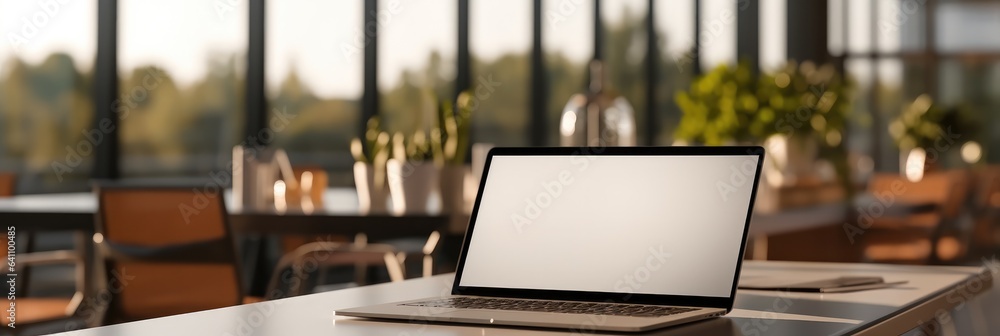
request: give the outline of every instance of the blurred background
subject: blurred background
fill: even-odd
[[[394,158],[455,163],[475,172],[478,147],[580,145],[568,140],[589,127],[571,113],[593,104],[625,121],[600,126],[616,129],[618,141],[600,144],[653,146],[758,144],[770,150],[762,189],[756,219],[782,224],[814,217],[826,222],[793,230],[766,231],[755,235],[750,256],[764,259],[969,264],[996,253],[1000,244],[1000,172],[1000,2],[981,0],[508,0],[372,0],[338,1],[193,0],[153,1],[128,0],[30,1],[0,0],[0,172],[11,180],[0,184],[11,195],[90,193],[93,180],[208,179],[233,170],[234,146],[282,149],[291,165],[323,174],[321,189],[339,190],[325,203],[368,214],[365,198],[384,189],[377,176],[363,192],[358,163],[380,172],[378,149],[406,148]],[[57,296],[72,293],[72,268],[42,267],[38,293]],[[56,249],[74,244],[69,234],[41,233],[36,249]],[[871,213],[876,207],[903,207],[897,221]],[[431,148],[456,138],[457,146],[443,159]],[[900,183],[907,186],[887,203],[884,197]],[[444,180],[435,202],[447,203]],[[449,271],[448,256],[434,273]],[[836,216],[821,216],[831,203]]]
[[[1000,137],[988,131],[1000,123],[996,113],[1000,98],[1000,41],[994,32],[1000,25],[1000,5],[990,1],[872,1],[834,0],[800,4],[777,0],[629,1],[519,1],[400,1],[392,12],[388,2],[269,1],[254,18],[246,1],[189,1],[151,2],[121,0],[114,11],[99,14],[97,1],[56,2],[52,10],[33,2],[3,1],[0,22],[9,40],[0,49],[0,128],[0,170],[18,173],[17,193],[39,193],[84,190],[91,176],[152,177],[205,175],[228,164],[231,147],[246,140],[247,122],[280,109],[292,117],[270,143],[286,149],[294,162],[320,166],[330,172],[332,185],[351,185],[349,140],[361,133],[368,116],[383,115],[388,130],[403,130],[420,118],[418,99],[449,98],[487,78],[500,83],[473,116],[472,140],[504,146],[557,145],[558,117],[569,95],[587,89],[587,62],[597,55],[606,63],[607,87],[628,99],[634,107],[639,145],[672,145],[682,113],[674,97],[702,73],[743,60],[755,71],[780,69],[789,60],[828,63],[853,82],[845,140],[852,153],[867,157],[865,169],[898,170],[900,156],[887,126],[918,96],[926,93],[941,107],[964,109],[982,132],[962,135],[962,142],[974,141],[981,146],[982,161],[999,161]],[[52,163],[66,161],[106,111],[95,111],[97,91],[123,105],[111,109],[128,111],[108,137],[118,137],[117,143],[102,140],[59,175]],[[155,88],[139,90],[146,75],[155,74]],[[248,105],[248,87],[264,101]],[[99,22],[115,21],[115,27],[99,29]],[[375,17],[365,13],[366,5],[377,11]],[[365,33],[369,21],[378,34]]]

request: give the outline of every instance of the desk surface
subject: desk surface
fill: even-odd
[[[967,267],[896,266],[886,265],[778,262],[749,262],[745,264],[741,282],[770,278],[777,278],[800,281],[846,275],[883,275],[887,281],[908,280],[910,284],[897,288],[834,294],[791,293],[739,290],[735,311],[724,317],[652,332],[645,335],[836,335],[861,331],[876,326],[880,333],[898,334],[919,327],[919,321],[929,321],[936,310],[948,311],[961,302],[957,300],[940,300],[943,296],[963,293],[965,301],[990,287],[992,279],[977,283],[978,292],[971,292],[971,283],[991,274],[987,268]],[[136,322],[62,334],[79,336],[98,335],[416,335],[547,335],[570,334],[565,330],[547,330],[504,328],[485,328],[467,325],[416,324],[377,321],[333,316],[333,311],[344,308],[445,295],[449,294],[452,278],[451,274],[434,277],[323,293]],[[923,314],[918,304],[938,304]],[[885,329],[886,319],[896,322],[893,328]]]

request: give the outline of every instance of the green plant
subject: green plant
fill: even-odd
[[[956,134],[966,137],[975,137],[978,122],[972,113],[967,112],[967,108],[963,106],[956,106],[945,108],[935,103],[929,95],[924,94],[919,96],[911,103],[906,106],[897,118],[890,122],[888,129],[899,149],[906,150],[917,148],[928,150],[933,149],[937,142],[951,134]]]
[[[776,134],[783,134],[801,141],[803,137],[812,137],[826,147],[837,147],[843,141],[843,132],[846,127],[851,104],[852,83],[841,77],[832,64],[817,66],[811,62],[797,63],[791,60],[777,72],[761,74],[757,93],[760,103],[756,126],[761,128],[756,130],[765,137]]]
[[[393,158],[400,161],[425,161],[434,159],[433,148],[435,147],[433,143],[437,141],[434,137],[428,137],[422,130],[418,130],[408,138],[401,132],[396,132],[392,138],[392,146]]]
[[[363,144],[362,140],[356,137],[352,139],[350,148],[352,155],[357,162],[362,162],[371,164],[388,159],[390,148],[389,136],[387,132],[382,131],[380,119],[376,115],[368,120]]]
[[[679,92],[676,96],[676,101],[683,113],[675,135],[678,140],[707,145],[721,145],[729,143],[763,143],[768,137],[781,134],[787,137],[789,141],[818,143],[818,155],[832,163],[845,186],[850,191],[847,152],[843,139],[851,104],[852,82],[844,78],[829,64],[818,66],[811,62],[798,63],[791,61],[777,70],[754,76],[749,64],[741,61],[736,67],[721,65],[695,80],[688,91]]]
[[[683,113],[675,135],[679,140],[710,145],[720,145],[731,142],[747,142],[760,143],[771,135],[780,134],[801,138],[811,136],[832,147],[838,146],[842,139],[851,102],[850,96],[851,84],[839,75],[832,65],[817,66],[811,62],[798,63],[791,61],[777,71],[761,74],[755,78],[748,63],[742,61],[735,67],[721,65],[695,80],[688,91],[679,92],[676,96],[676,101]]]
[[[437,145],[434,147],[435,162],[439,164],[454,164],[459,165],[463,164],[470,145],[470,139],[473,96],[468,90],[460,93],[453,108],[449,102],[445,101],[438,105],[438,124],[437,129],[431,131],[431,137],[438,140],[431,142]]]
[[[675,99],[683,114],[674,136],[680,140],[708,145],[720,145],[730,142],[740,142],[760,140],[762,136],[759,131],[755,132],[759,127],[750,127],[759,104],[756,94],[756,87],[748,64],[742,62],[737,66],[721,65],[693,81],[689,90],[676,93]]]
[[[380,119],[376,116],[369,119],[366,125],[367,126],[364,138],[367,146],[357,137],[352,139],[350,148],[352,155],[357,162],[366,163],[371,165],[373,170],[373,177],[376,188],[381,189],[385,184],[386,165],[390,155],[391,149],[390,138],[389,134],[381,129]]]

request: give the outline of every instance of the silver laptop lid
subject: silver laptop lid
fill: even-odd
[[[630,302],[711,307],[731,309],[746,240],[746,235],[763,158],[763,149],[759,147],[631,147],[627,148],[495,148],[490,153],[464,244],[454,288],[455,294],[598,301]]]

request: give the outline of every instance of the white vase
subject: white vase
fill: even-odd
[[[410,214],[427,214],[429,209],[428,204],[432,194],[438,189],[438,169],[432,162],[426,161],[413,162],[390,159],[387,164],[387,177],[393,205],[392,213],[397,215]]]
[[[388,188],[385,182],[385,175],[382,176],[383,182],[376,186],[375,179],[375,170],[373,165],[362,162],[356,162],[354,166],[354,174],[359,203],[359,209],[362,214],[386,214],[388,210],[387,204]]]
[[[441,210],[442,214],[460,214],[465,212],[466,206],[466,198],[465,196],[467,175],[470,174],[471,168],[467,165],[446,165],[441,168],[439,178],[440,184]]]

